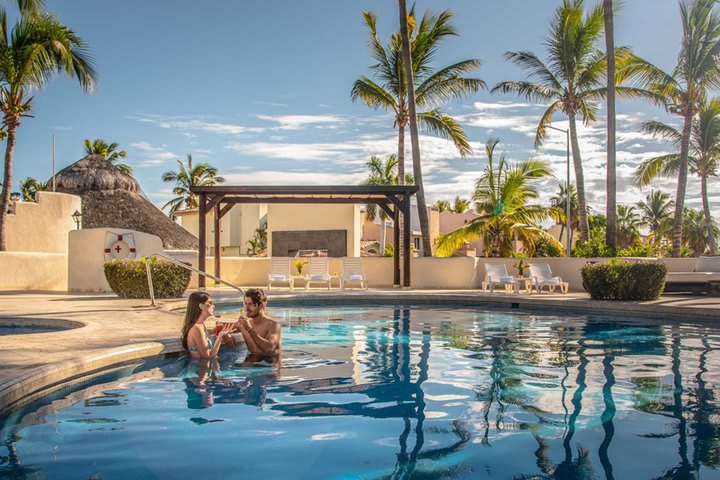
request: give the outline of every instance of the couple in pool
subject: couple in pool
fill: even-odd
[[[208,358],[216,357],[223,341],[232,346],[235,344],[229,334],[233,332],[240,332],[251,356],[278,356],[281,351],[281,328],[279,324],[265,314],[267,299],[265,293],[260,289],[251,288],[245,291],[244,303],[247,316],[240,316],[237,323],[223,323],[221,328],[217,330],[216,339],[211,339],[205,327],[205,321],[214,314],[214,306],[211,296],[205,292],[195,292],[190,295],[187,306],[182,334],[183,345],[193,359]]]

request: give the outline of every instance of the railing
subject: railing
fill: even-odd
[[[151,302],[151,305],[155,306],[154,290],[152,284],[152,280],[150,264],[150,257],[160,257],[190,271],[197,273],[213,280],[217,282],[238,290],[244,298],[244,292],[242,288],[213,275],[193,267],[192,266],[162,254],[157,253],[147,257],[145,262],[147,279]]]

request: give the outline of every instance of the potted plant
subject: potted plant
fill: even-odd
[[[304,266],[309,262],[306,260],[299,260],[301,259],[294,261],[294,265],[298,276],[302,275],[303,270]]]
[[[521,257],[518,262],[513,265],[513,267],[518,269],[518,276],[523,277],[525,272],[529,267],[528,263],[523,259]]]

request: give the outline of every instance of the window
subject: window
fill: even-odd
[[[420,239],[419,237],[415,237],[414,239],[413,237],[413,242],[415,249],[419,251],[420,249]]]

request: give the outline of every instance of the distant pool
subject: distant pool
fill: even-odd
[[[334,307],[272,308],[272,314],[283,323],[284,356],[278,365],[246,359],[242,352],[224,352],[217,366],[192,365],[184,358],[153,361],[129,366],[89,383],[71,388],[9,414],[0,423],[0,478],[148,479],[152,478],[345,479],[461,479],[720,478],[720,411],[716,389],[720,382],[720,329],[688,323],[625,320],[609,316],[565,316],[423,306],[419,307]]]

